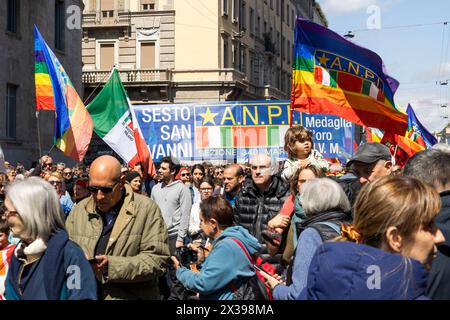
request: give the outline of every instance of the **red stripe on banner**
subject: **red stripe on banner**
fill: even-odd
[[[208,128],[206,127],[198,127],[196,128],[196,132],[195,139],[197,148],[207,148],[209,145],[208,132]]]
[[[338,84],[338,87],[343,90],[359,93],[361,93],[363,81],[363,79],[353,75],[342,72],[338,72],[337,80]]]
[[[323,72],[322,68],[318,67],[315,67],[314,72],[314,76],[316,83],[321,84],[323,83]]]
[[[267,128],[264,126],[253,126],[251,127],[233,127],[232,130],[233,140],[233,144],[235,148],[261,147],[267,147]]]

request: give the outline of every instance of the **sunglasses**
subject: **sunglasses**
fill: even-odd
[[[87,189],[92,193],[96,194],[99,190],[104,194],[108,194],[112,192],[114,188],[118,183],[116,183],[112,186],[106,186],[102,187],[94,186],[88,186]]]
[[[71,172],[63,172],[64,175],[70,175],[73,173]]]
[[[190,174],[186,173],[181,174],[182,177],[186,176],[190,176]]]
[[[63,183],[60,181],[49,181],[50,184],[54,186],[56,185],[60,185]]]

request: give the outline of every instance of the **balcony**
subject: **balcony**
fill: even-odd
[[[138,69],[136,70],[119,70],[119,74],[121,79],[123,83],[131,84],[135,83],[150,82],[168,82],[172,80],[172,74],[170,70],[164,69]],[[82,81],[84,85],[95,85],[99,83],[105,83],[109,77],[110,71],[83,71],[82,77]]]
[[[82,27],[85,28],[108,27],[129,27],[131,23],[131,14],[129,11],[117,10],[108,10],[104,11],[88,11],[83,13],[83,18]]]

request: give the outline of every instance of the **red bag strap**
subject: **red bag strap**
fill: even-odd
[[[254,260],[253,259],[245,247],[238,239],[234,238],[229,238],[232,240],[242,249],[247,257],[250,261],[252,265],[254,264]]]

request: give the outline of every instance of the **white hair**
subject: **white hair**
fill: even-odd
[[[303,208],[307,216],[312,216],[319,213],[334,209],[346,212],[350,211],[351,207],[348,199],[342,187],[336,182],[328,178],[318,178],[306,181],[302,188],[300,199]]]
[[[4,158],[4,154],[2,149],[0,145],[0,173],[6,173],[6,170]]]
[[[258,153],[251,157],[250,161],[248,162],[252,165],[255,160],[258,159],[260,160],[261,158],[270,161],[269,172],[270,175],[274,175],[278,173],[279,169],[279,165],[275,158],[265,153]]]
[[[40,238],[46,242],[52,233],[59,229],[65,230],[62,208],[55,190],[48,182],[38,177],[32,177],[22,180],[16,181],[6,187],[6,196],[12,203],[22,220],[24,227],[24,234],[21,238],[35,239]]]
[[[434,145],[433,145],[431,149],[434,149],[449,153],[450,153],[450,145],[443,143],[438,143]]]

